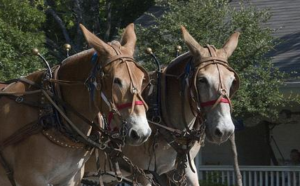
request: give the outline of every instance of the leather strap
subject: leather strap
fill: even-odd
[[[57,84],[66,85],[72,86],[75,85],[84,85],[85,82],[81,81],[73,81],[61,80],[54,78],[56,79],[49,79],[49,82]],[[56,89],[57,91],[57,88]]]
[[[139,105],[144,105],[144,102],[142,101],[134,101],[134,102],[122,104],[123,105],[118,105],[116,106],[118,110],[120,110],[131,107],[132,108],[134,104],[134,106]],[[115,131],[119,129],[112,129],[110,123],[111,125],[111,121],[113,118],[114,112],[112,111],[110,111],[108,117],[108,130],[111,131]]]
[[[167,109],[167,105],[166,98],[167,90],[165,84],[166,86],[167,77],[166,75],[167,67],[165,68],[163,68],[161,74],[161,92],[161,112],[162,110],[161,118],[164,124],[170,128],[172,127],[172,125],[168,116],[170,115],[169,113],[169,109]]]
[[[15,132],[2,142],[0,144],[0,151],[1,151],[8,146],[11,145],[15,144],[23,140],[29,136],[39,133],[42,129],[42,127],[39,123],[41,122],[38,120],[36,121],[34,121],[26,125]]]
[[[12,95],[17,97],[26,95],[30,95],[34,94],[41,93],[41,90],[36,90],[32,91],[20,92],[0,92],[0,96],[10,96]]]
[[[198,62],[200,63],[204,63],[210,61],[218,61],[222,62],[226,64],[228,64],[228,61],[224,58],[220,58],[216,56],[211,56],[213,57],[202,57],[200,61]]]
[[[3,167],[5,170],[7,176],[12,186],[16,186],[16,182],[15,182],[12,169],[10,167],[4,157],[1,150],[0,151],[0,163]]]
[[[201,107],[213,106],[214,105],[217,103],[229,103],[230,101],[228,99],[221,97],[219,101],[217,100],[219,99],[210,101],[200,103]]]
[[[110,45],[116,53],[117,55],[114,56],[105,63],[105,66],[117,60],[121,60],[121,62],[125,63],[128,73],[131,82],[130,86],[130,90],[133,95],[133,99],[131,103],[129,103],[131,107],[131,114],[132,114],[136,105],[144,105],[146,110],[148,110],[148,107],[141,95],[141,91],[143,91],[143,86],[141,90],[138,90],[136,86],[136,82],[137,80],[133,78],[133,74],[130,68],[128,62],[132,62],[140,69],[145,73],[145,76],[148,76],[148,73],[141,67],[137,65],[132,57],[127,55],[122,54],[121,50],[113,43],[109,43],[109,47]],[[108,114],[108,127],[110,131],[111,129],[110,124],[113,117],[113,114],[116,113],[121,117],[119,110],[121,109],[117,107],[122,107],[122,105],[116,106],[115,105],[113,98],[113,91],[111,91],[111,101],[104,101],[109,105],[107,106],[111,108],[109,113]],[[124,104],[126,109],[127,107],[128,109],[128,103]],[[141,99],[139,100],[141,101],[137,101],[137,98]],[[105,98],[107,97],[103,94]],[[124,108],[120,108],[122,109],[124,109]]]
[[[6,174],[12,186],[16,186],[16,183],[14,179],[13,171],[10,167],[5,159],[3,154],[2,152],[4,148],[10,145],[16,144],[17,143],[32,135],[39,133],[42,129],[42,127],[43,126],[39,125],[39,121],[34,121],[25,126],[21,128],[15,132],[9,137],[2,142],[0,144],[0,162],[6,172]]]
[[[120,54],[122,55],[118,55],[114,56],[108,60],[106,62],[104,66],[105,66],[115,61],[120,59],[126,61],[130,61],[134,62],[134,60],[131,56]]]

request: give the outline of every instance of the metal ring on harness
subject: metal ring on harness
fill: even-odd
[[[119,138],[120,136],[120,134],[119,133],[115,133],[111,135],[113,139],[114,138]]]
[[[18,103],[22,103],[24,100],[25,99],[21,96],[18,97],[14,100]]]
[[[105,143],[103,143],[103,145],[102,143],[100,147],[99,145],[99,149],[102,150],[106,149],[107,148],[107,144]]]
[[[183,175],[184,177],[184,172],[181,176],[177,171],[175,171],[172,176],[172,180],[176,183],[179,183],[183,181],[184,179]],[[178,177],[178,179],[174,178],[177,177]]]
[[[161,117],[159,116],[153,116],[151,120],[154,122],[159,123],[161,123]]]
[[[155,80],[156,79],[150,79],[150,84],[152,84],[152,85],[156,83]]]
[[[121,183],[123,181],[123,177],[120,177],[120,178],[117,176],[116,175],[117,182]]]

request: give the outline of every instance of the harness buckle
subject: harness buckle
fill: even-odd
[[[220,88],[220,94],[224,96],[228,93],[227,92],[226,89],[222,88],[221,90]]]
[[[18,103],[22,103],[24,100],[25,99],[21,96],[18,97],[14,100]]]
[[[151,120],[154,122],[159,123],[161,123],[161,117],[159,116],[153,116]]]
[[[111,135],[113,139],[114,138],[119,138],[120,136],[120,134],[119,133],[115,133]]]
[[[132,87],[132,92],[133,94],[137,94],[138,92],[138,90],[134,87]]]

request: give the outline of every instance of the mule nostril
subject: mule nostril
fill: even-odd
[[[130,134],[131,138],[135,140],[138,140],[140,137],[136,131],[134,130],[132,130]]]
[[[223,135],[223,134],[220,129],[217,128],[215,131],[215,134],[216,136],[221,138]]]

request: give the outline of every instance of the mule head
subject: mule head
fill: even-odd
[[[147,107],[141,96],[143,90],[144,80],[149,78],[146,71],[135,63],[133,57],[136,41],[136,36],[134,30],[134,24],[129,24],[124,31],[121,41],[113,41],[109,43],[104,42],[86,29],[83,25],[80,26],[89,45],[93,47],[98,54],[99,58],[99,62],[104,74],[102,77],[101,84],[103,91],[111,105],[111,109],[116,111],[112,116],[112,112],[107,114],[109,127],[112,130],[120,130],[122,129],[127,131],[126,142],[132,145],[139,145],[147,140],[151,133],[151,131],[146,116],[146,109]]]
[[[232,35],[221,49],[217,49],[213,46],[210,45],[203,47],[192,37],[184,27],[182,27],[183,38],[194,59],[192,62],[195,68],[194,80],[193,81],[198,104],[205,116],[206,133],[207,139],[211,142],[219,144],[226,141],[233,133],[235,128],[231,116],[231,105],[230,98],[238,87],[238,77],[232,68],[230,68],[227,61],[237,46],[238,42],[239,33],[237,32]]]

